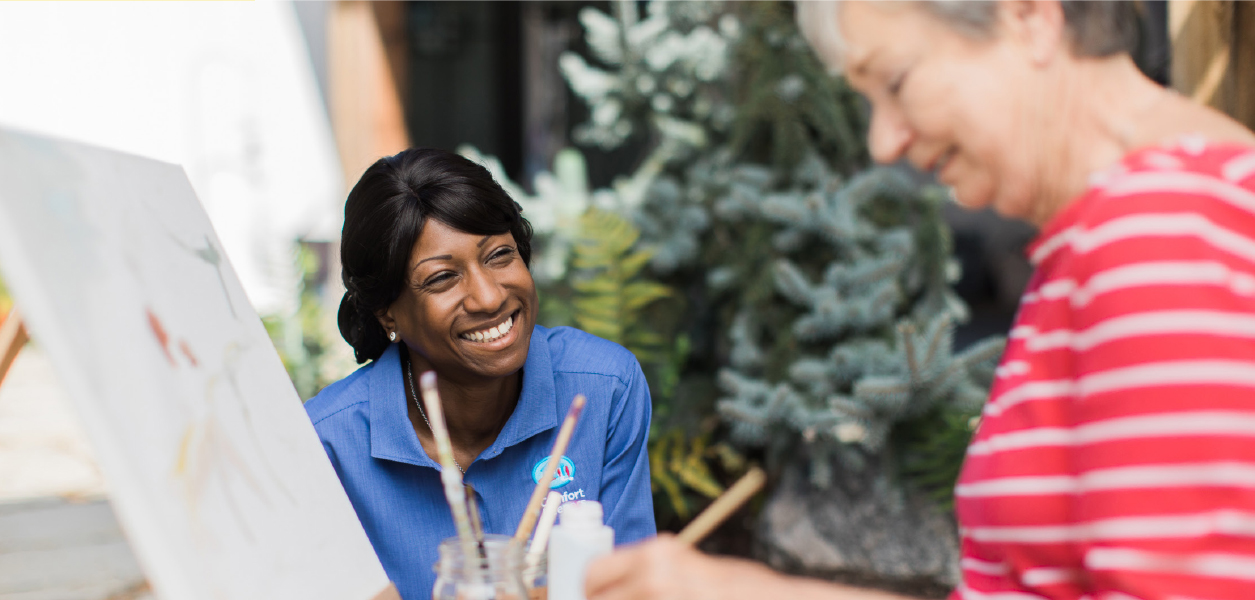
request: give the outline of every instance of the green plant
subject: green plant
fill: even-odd
[[[325,270],[316,248],[318,243],[296,242],[294,256],[301,278],[296,294],[295,310],[288,313],[262,315],[262,321],[301,399],[307,400],[317,394],[322,388],[348,374],[355,366],[345,344],[339,338],[334,312],[327,309],[324,297],[326,285],[319,277]]]
[[[721,458],[726,469],[738,471],[744,470],[744,461],[740,455],[726,446],[710,447],[712,437],[709,433],[690,438],[683,429],[672,428],[652,432],[649,452],[652,484],[656,495],[661,493],[668,502],[661,504],[655,501],[655,507],[663,506],[680,521],[686,521],[694,515],[694,503],[691,497],[695,493],[706,500],[713,500],[725,489],[711,469],[711,458]]]
[[[900,423],[895,440],[896,449],[901,457],[901,473],[909,484],[917,487],[934,500],[940,510],[952,511],[954,506],[954,486],[959,474],[967,448],[979,419],[979,412],[951,407],[935,409],[917,418]]]
[[[669,423],[667,407],[672,404],[682,368],[689,351],[687,336],[680,336],[671,344],[668,335],[676,326],[665,317],[676,315],[678,301],[673,290],[646,275],[645,268],[653,252],[637,248],[640,231],[620,215],[590,207],[579,219],[571,250],[567,300],[564,305],[570,321],[584,331],[621,344],[634,353],[647,374],[655,404],[655,417],[649,444],[652,486],[655,493],[655,505],[683,522],[692,517],[694,507],[716,497],[724,489],[707,463],[715,452],[708,448],[713,433],[710,427],[694,435]],[[725,446],[720,456],[736,458],[736,454]]]
[[[579,235],[573,249],[572,262],[573,315],[576,326],[584,331],[625,346],[643,363],[657,363],[669,349],[662,334],[645,319],[646,311],[653,303],[672,297],[674,293],[667,286],[642,276],[642,270],[653,254],[647,250],[634,250],[640,232],[621,216],[591,207],[579,220]]]

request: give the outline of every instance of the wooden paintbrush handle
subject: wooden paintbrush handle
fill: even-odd
[[[441,478],[447,500],[450,506],[457,533],[463,549],[466,568],[468,573],[474,572],[474,566],[478,564],[478,555],[477,544],[471,527],[461,472],[454,461],[452,447],[436,385],[436,376],[434,372],[429,371],[421,375],[420,382],[421,393],[437,448],[437,452],[441,466]]]
[[[20,350],[29,339],[27,335],[21,315],[16,308],[12,308],[6,317],[0,318],[0,382],[2,382],[8,370],[15,360]]]
[[[574,399],[558,434],[547,464],[540,479],[537,484],[528,503],[515,535],[515,540],[523,547],[532,532],[540,512],[543,500],[550,488],[551,483],[564,453],[568,445],[586,400],[584,395],[578,394]]]
[[[680,541],[693,546],[707,536],[760,490],[766,482],[765,472],[758,467],[753,467],[733,485],[729,488],[680,532],[677,537]]]

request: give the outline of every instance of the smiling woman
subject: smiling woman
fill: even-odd
[[[364,367],[307,402],[306,409],[388,575],[407,599],[430,596],[439,541],[456,534],[451,514],[444,501],[432,432],[415,392],[420,373],[435,371],[457,466],[475,489],[486,533],[513,534],[535,484],[536,466],[548,456],[560,422],[577,392],[587,395],[583,416],[561,464],[567,471],[551,485],[565,497],[601,501],[620,544],[654,534],[646,444],[650,414],[649,390],[635,357],[621,346],[567,327],[550,329],[536,325],[538,298],[529,269],[531,230],[520,209],[483,167],[455,154],[429,149],[413,149],[379,160],[366,171],[347,198],[341,252],[346,293],[339,312],[340,331]]]

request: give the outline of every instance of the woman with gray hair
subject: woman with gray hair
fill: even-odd
[[[1003,0],[996,2],[801,2],[798,21],[820,57],[866,96],[872,109],[869,148],[879,163],[907,160],[951,188],[958,204],[1031,221],[1042,229],[1029,254],[1035,268],[954,495],[962,545],[962,582],[953,597],[971,599],[1080,599],[1255,598],[1255,135],[1227,117],[1163,89],[1142,75],[1128,55],[1139,30],[1135,3]],[[747,561],[708,557],[665,537],[604,557],[587,574],[590,600],[668,599],[891,598],[889,594],[782,576]]]

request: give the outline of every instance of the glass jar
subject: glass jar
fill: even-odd
[[[433,600],[527,600],[528,596],[522,578],[522,552],[511,536],[487,534],[484,540],[484,555],[473,569],[466,569],[464,552],[457,536],[449,538],[440,543],[438,561],[434,568],[437,574],[432,595]]]
[[[547,578],[547,552],[542,551],[539,555],[539,559],[535,565],[527,565],[525,560],[524,567],[522,573],[523,581],[528,594],[529,600],[547,600],[548,585]]]

